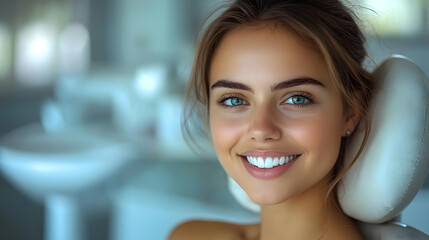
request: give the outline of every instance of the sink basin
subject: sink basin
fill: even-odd
[[[96,127],[63,130],[53,133],[46,133],[40,123],[36,123],[12,131],[0,139],[0,170],[8,181],[31,198],[44,201],[46,206],[46,239],[84,239],[80,226],[79,209],[73,197],[77,194],[93,189],[104,183],[113,177],[134,158],[134,154],[127,142],[115,135],[108,128]]]
[[[0,168],[6,178],[18,188],[32,197],[39,198],[52,194],[72,194],[89,189],[105,181],[132,158],[132,152],[124,141],[119,141],[112,136],[95,131],[83,130],[70,130],[46,134],[41,125],[36,123],[13,131],[2,138],[0,144]]]

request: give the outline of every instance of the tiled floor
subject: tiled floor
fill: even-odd
[[[407,208],[403,211],[401,223],[402,222],[413,227],[418,229],[423,232],[429,235],[429,188],[422,188],[418,193],[414,199]]]

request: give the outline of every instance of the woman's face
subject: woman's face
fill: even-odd
[[[210,93],[209,108],[211,130],[215,150],[220,161],[227,172],[247,193],[258,204],[277,204],[305,191],[328,176],[335,163],[339,153],[341,138],[347,131],[353,129],[351,121],[347,121],[343,114],[343,106],[339,93],[335,90],[326,64],[321,55],[302,44],[300,40],[285,31],[264,26],[236,29],[225,36],[217,49],[211,62],[209,80]]]

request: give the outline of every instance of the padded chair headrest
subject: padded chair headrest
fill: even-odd
[[[429,80],[421,69],[412,61],[402,56],[394,55],[381,63],[373,73],[375,84],[374,98],[371,104],[370,112],[372,119],[371,131],[365,148],[357,161],[343,179],[338,189],[338,199],[343,210],[348,215],[363,222],[374,223],[380,223],[390,220],[400,213],[413,199],[424,182],[429,166],[429,113],[428,109],[429,101]],[[352,160],[360,146],[364,133],[364,127],[362,122],[349,140],[346,150],[346,164]]]
[[[344,177],[338,186],[338,198],[343,211],[352,218],[369,223],[380,223],[390,220],[400,213],[413,199],[424,182],[429,166],[429,81],[425,74],[414,62],[400,55],[394,55],[381,63],[373,73],[375,84],[374,97],[371,104],[370,112],[372,119],[371,131],[364,150],[353,166]],[[346,153],[345,166],[351,162],[359,148],[363,138],[365,126],[361,123],[349,139]],[[252,211],[259,212],[260,206],[254,203],[233,179],[229,177],[229,188],[231,192],[241,205]]]

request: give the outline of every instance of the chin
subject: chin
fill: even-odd
[[[246,192],[250,199],[256,203],[260,205],[276,205],[284,202],[291,198],[294,194],[289,194],[283,191],[280,191],[266,188],[264,189],[255,189],[247,191]]]

